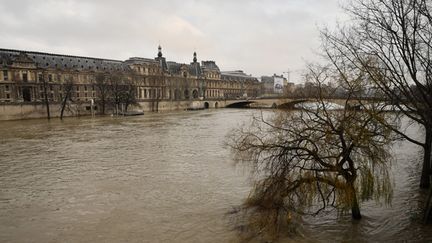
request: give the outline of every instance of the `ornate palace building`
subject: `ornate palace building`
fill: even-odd
[[[135,99],[140,103],[152,101],[167,101],[172,102],[181,101],[237,99],[235,98],[257,97],[261,88],[257,79],[241,71],[221,72],[219,68],[214,61],[206,61],[198,62],[196,53],[193,53],[193,61],[189,64],[185,64],[169,61],[163,56],[161,47],[159,45],[157,57],[153,59],[148,58],[132,57],[125,61],[35,52],[4,49],[0,49],[0,103],[33,103],[44,102],[46,93],[49,102],[58,103],[65,99],[65,86],[68,82],[72,84],[71,101],[78,103],[89,103],[92,99],[96,102],[101,99],[100,80],[106,80],[108,85],[112,85],[113,80],[133,85]],[[113,76],[121,78],[115,80]]]

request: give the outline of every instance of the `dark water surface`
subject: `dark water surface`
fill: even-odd
[[[224,110],[149,114],[139,117],[113,118],[69,118],[62,122],[56,119],[51,121],[39,120],[0,122],[0,242],[229,242],[236,239],[235,233],[231,231],[226,214],[234,206],[238,205],[248,194],[250,188],[245,171],[234,167],[229,150],[223,146],[226,134],[232,129],[249,120],[252,110]],[[392,169],[395,181],[394,198],[391,208],[371,202],[363,203],[362,210],[365,219],[358,223],[352,223],[349,215],[336,219],[335,215],[306,219],[300,231],[303,235],[293,240],[283,239],[282,241],[330,242],[335,241],[361,242],[376,241],[432,241],[432,227],[416,223],[421,216],[418,183],[417,147],[404,143],[395,146],[394,152],[397,156]]]

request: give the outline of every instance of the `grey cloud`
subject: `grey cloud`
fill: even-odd
[[[0,47],[102,57],[116,59],[125,59],[131,56],[153,57],[156,53],[156,47],[160,42],[164,49],[164,54],[170,60],[182,62],[191,62],[192,52],[196,49],[199,58],[216,60],[222,69],[242,69],[257,76],[282,72],[288,69],[302,69],[304,59],[313,58],[313,50],[319,47],[317,25],[332,25],[340,13],[337,0],[317,0],[223,1],[206,0],[200,1],[190,0],[154,1],[116,1],[112,0],[100,1],[59,0],[55,1],[14,1],[0,0]]]

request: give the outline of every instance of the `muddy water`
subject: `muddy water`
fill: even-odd
[[[238,205],[247,194],[250,188],[245,171],[234,167],[229,151],[223,145],[226,134],[231,129],[249,120],[252,110],[207,110],[203,111],[156,114],[147,114],[141,117],[113,118],[72,118],[61,121],[34,120],[5,122],[0,122],[0,242],[227,242],[235,240],[235,234],[231,231],[225,214],[234,206]],[[305,224],[301,228],[302,236],[297,237],[294,241],[380,241],[392,239],[414,241],[432,241],[432,228],[416,223],[420,214],[419,193],[417,189],[418,168],[414,159],[417,154],[417,147],[400,143],[396,148],[397,159],[392,166],[395,180],[395,192],[392,208],[370,202],[363,204],[362,211],[365,219],[358,223],[352,223],[349,216],[338,219],[333,215],[305,220]]]

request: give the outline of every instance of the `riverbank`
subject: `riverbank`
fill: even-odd
[[[191,109],[222,108],[226,106],[226,101],[222,100],[213,100],[209,101],[143,101],[138,103],[137,109],[147,112],[162,111],[171,111]],[[46,118],[47,116],[46,105],[40,102],[29,102],[25,103],[0,103],[0,121],[11,120],[18,120],[42,118]],[[92,108],[97,115],[98,111],[98,106],[96,105],[92,107],[90,102],[83,102],[79,103],[73,103],[67,106],[64,113],[64,117],[85,116],[92,116]],[[53,118],[60,117],[61,104],[57,102],[58,103],[50,103],[49,108],[51,117]],[[106,114],[112,113],[112,111],[107,110]]]

